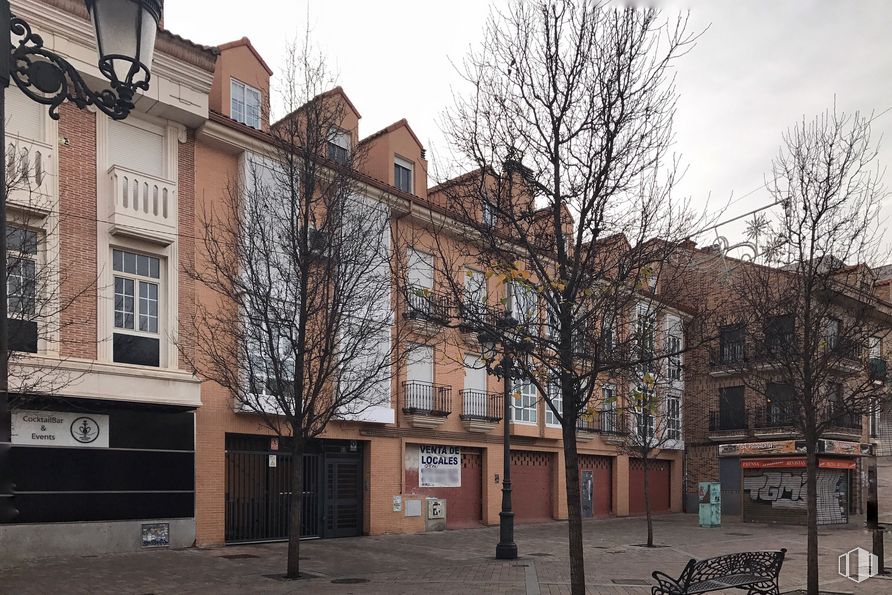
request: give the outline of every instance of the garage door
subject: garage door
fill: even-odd
[[[590,474],[592,481],[591,491],[592,495],[592,516],[606,516],[612,513],[612,457],[589,455],[579,455],[580,482],[583,495],[588,488],[582,484]]]
[[[451,497],[447,496],[447,528],[465,528],[479,526],[482,521],[482,458],[479,451],[473,452],[463,449],[462,454],[461,489],[456,491]]]
[[[648,460],[648,480],[650,496],[651,511],[657,513],[670,511],[670,495],[671,477],[670,472],[671,462],[662,460]],[[639,459],[630,459],[629,504],[630,514],[644,514],[645,510],[643,461]]]
[[[511,451],[512,504],[516,522],[540,522],[552,520],[552,501],[553,455],[549,453],[526,451]]]

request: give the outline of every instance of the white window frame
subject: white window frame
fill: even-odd
[[[394,186],[401,190],[410,194],[414,194],[414,185],[415,181],[414,168],[414,163],[399,156],[394,156]],[[400,181],[397,176],[397,167],[398,167],[408,170],[409,174],[409,178],[408,189],[403,188],[400,184]]]
[[[557,410],[563,415],[563,397],[561,388],[556,378],[551,378],[548,383],[549,398]],[[551,427],[561,427],[561,425],[548,403],[545,403],[545,425]]]
[[[9,318],[29,320],[37,316],[37,311],[40,297],[39,292],[40,285],[39,280],[42,267],[42,252],[41,248],[43,241],[42,230],[23,225],[16,224],[14,221],[7,224],[7,235],[14,228],[18,229],[27,234],[34,234],[34,253],[14,249],[12,245],[7,246],[7,260],[5,264],[7,268],[7,314]],[[10,267],[10,261],[17,266],[27,262],[32,264],[33,270],[30,281],[33,285],[30,297],[32,302],[31,307],[27,312],[14,308],[10,300],[12,299],[11,284],[14,277],[25,279],[25,275],[15,275],[15,268]]]
[[[636,398],[635,408],[634,412],[636,425],[635,430],[640,444],[651,444],[656,436],[655,419],[655,415],[647,411],[645,404],[651,404],[657,398],[655,390],[644,385],[638,385],[636,389],[642,396]],[[643,436],[642,429],[648,434]]]
[[[263,95],[260,90],[231,76],[230,81],[230,117],[234,120],[248,126],[259,130],[261,128],[262,116]],[[236,113],[237,92],[241,92],[241,102],[243,111],[240,115]],[[256,99],[256,107],[249,104],[249,95]]]
[[[667,377],[670,382],[681,382],[683,378],[682,373],[682,355],[680,352],[682,348],[682,338],[675,334],[670,333],[667,338],[667,351],[669,355],[667,357]]]
[[[113,282],[112,293],[114,300],[112,310],[112,328],[114,333],[148,337],[161,339],[164,328],[164,291],[163,274],[165,266],[164,258],[159,255],[117,247],[112,247],[111,251],[112,273]],[[116,316],[118,311],[116,306],[118,279],[130,281],[133,285],[133,328],[122,327],[117,325]],[[158,267],[158,276],[142,275],[138,273],[120,270],[115,265],[115,252],[121,252],[123,260],[125,254],[132,254],[156,260]],[[154,316],[156,324],[156,331],[140,329],[143,313],[142,286],[155,286],[156,298],[156,311]]]
[[[666,440],[680,441],[682,438],[682,394],[671,390],[666,397]]]
[[[330,147],[328,157],[339,163],[345,163],[349,161],[349,159],[351,148],[351,138],[349,132],[339,129],[333,129],[330,133],[328,141],[329,145],[343,149],[346,153],[345,158],[342,160],[336,156],[332,157]]]
[[[606,384],[601,387],[601,411],[613,414],[611,422],[601,426],[602,431],[611,432],[616,432],[618,423],[616,417],[618,407],[617,404],[616,387],[611,384]]]
[[[508,303],[508,309],[511,313],[512,317],[520,323],[530,326],[536,323],[538,314],[538,297],[533,289],[519,282],[514,281],[507,283]]]
[[[536,388],[534,383],[529,379],[523,378],[513,380],[513,388],[511,396],[512,401],[511,406],[512,423],[528,425],[537,425],[538,421],[538,401]],[[520,398],[515,398],[518,391],[520,394]]]

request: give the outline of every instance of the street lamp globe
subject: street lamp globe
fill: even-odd
[[[496,356],[497,338],[491,333],[485,331],[478,334],[478,341],[481,347],[481,359],[488,365],[495,360]]]
[[[111,82],[111,86],[123,100],[130,102],[136,88],[148,90],[156,36],[162,16],[163,0],[84,0],[94,26],[99,56],[98,66],[103,75]]]

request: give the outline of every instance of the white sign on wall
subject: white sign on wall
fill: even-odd
[[[460,447],[432,445],[419,445],[419,487],[461,487],[461,458]]]
[[[11,427],[13,444],[105,448],[109,447],[109,416],[105,415],[79,412],[67,412],[24,410],[13,410]]]

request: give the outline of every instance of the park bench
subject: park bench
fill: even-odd
[[[724,555],[701,560],[691,559],[685,567],[679,578],[675,579],[657,570],[652,575],[659,585],[652,588],[652,595],[692,595],[734,588],[746,590],[749,595],[779,595],[778,580],[786,549],[775,551],[747,552]]]

